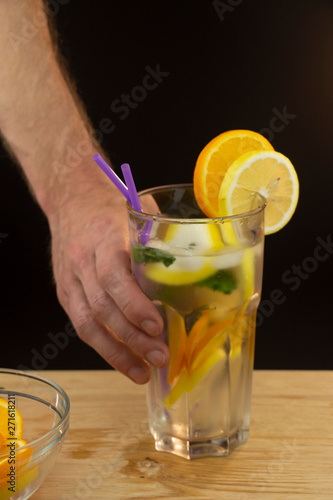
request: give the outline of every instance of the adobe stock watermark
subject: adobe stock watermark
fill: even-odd
[[[150,66],[146,66],[145,69],[146,73],[142,80],[140,85],[134,86],[129,93],[122,93],[119,98],[113,100],[110,106],[111,111],[117,115],[121,121],[122,120],[126,119],[129,115],[132,109],[136,109],[142,101],[143,102],[147,97],[148,93],[157,88],[170,73],[165,71],[161,71],[160,64],[157,64],[155,68],[151,68]]]
[[[45,27],[48,23],[47,17],[53,18],[59,13],[60,6],[68,4],[70,0],[49,0],[44,3],[44,7],[38,7],[33,15],[29,20],[27,16],[22,16],[19,32],[8,32],[7,37],[13,50],[17,53],[22,45],[25,45],[34,38],[40,29]]]
[[[236,7],[242,4],[243,0],[228,0],[224,1],[220,0],[214,0],[212,4],[215,10],[218,15],[221,22],[225,21],[225,14],[230,13],[234,11]]]
[[[0,246],[2,243],[9,235],[8,233],[0,233]]]
[[[93,155],[95,151],[94,148],[94,140],[101,144],[105,135],[110,134],[116,130],[117,124],[117,120],[125,120],[133,110],[137,109],[140,104],[147,99],[149,93],[157,89],[162,82],[171,74],[161,69],[160,64],[156,64],[155,67],[147,65],[145,68],[145,73],[139,85],[135,85],[129,92],[124,92],[117,98],[113,100],[110,105],[111,116],[102,118],[97,128],[92,130],[90,134],[84,139],[78,142],[75,146],[67,144],[65,148],[65,156],[64,163],[57,161],[52,162],[53,168],[59,180],[62,181],[66,174],[77,168],[81,163],[83,159]]]
[[[64,350],[68,345],[71,338],[77,337],[76,332],[70,320],[65,326],[64,330],[54,334],[50,332],[47,335],[49,342],[43,346],[40,351],[34,348],[30,351],[32,356],[29,368],[22,364],[18,365],[17,368],[19,370],[43,370],[47,368],[49,361],[54,360],[58,356],[59,352]]]
[[[285,130],[285,128],[289,125],[291,121],[297,118],[297,114],[292,113],[288,112],[286,104],[284,105],[281,111],[276,108],[272,108],[273,116],[270,120],[268,127],[264,127],[258,132],[269,140],[268,141],[272,143],[274,139],[276,133],[279,133]]]
[[[71,493],[66,493],[61,496],[61,500],[73,500],[75,499],[82,500],[90,498],[95,498],[95,493],[112,474],[113,473],[118,461],[118,466],[122,465],[120,453],[118,457],[107,460],[105,460],[95,463],[88,474],[83,477],[76,480],[75,485]]]
[[[252,488],[254,487],[258,495],[267,491],[268,491],[268,485],[275,482],[278,474],[283,474],[290,465],[296,461],[300,455],[296,439],[289,441],[286,439],[279,443],[279,456],[275,459],[267,460],[267,467],[263,468],[258,472],[251,473],[248,480]],[[239,500],[249,500],[248,494],[242,494]]]
[[[312,255],[305,257],[300,264],[294,264],[282,274],[281,279],[282,283],[288,286],[287,290],[277,288],[271,291],[268,299],[262,300],[258,308],[257,314],[256,325],[257,328],[263,324],[265,318],[271,317],[275,311],[276,307],[285,303],[288,297],[288,292],[294,292],[298,290],[303,282],[309,279],[312,274],[316,272],[320,264],[330,258],[333,253],[333,245],[332,236],[330,233],[325,239],[318,237],[315,239],[317,244],[314,249]]]
[[[83,477],[77,479],[71,491],[62,495],[60,500],[79,500],[94,499],[96,495],[96,490],[100,488],[112,475],[118,474],[122,467],[127,465],[128,461],[124,459],[123,451],[118,451],[108,460],[104,460],[94,464],[89,473]],[[140,441],[146,439],[147,437],[151,438],[148,425],[148,418],[146,417],[140,422],[134,419],[128,427],[126,431],[121,434],[118,440],[122,446],[128,447],[132,453],[136,451],[140,445]],[[149,461],[148,457],[145,461]]]

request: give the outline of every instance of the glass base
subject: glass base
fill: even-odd
[[[191,460],[197,458],[212,456],[228,456],[233,449],[247,441],[249,436],[249,430],[239,430],[231,436],[226,437],[209,439],[202,441],[190,441],[167,435],[162,436],[154,441],[156,450],[161,451],[168,452],[181,457]]]

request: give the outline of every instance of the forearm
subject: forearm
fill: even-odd
[[[92,137],[91,127],[87,118],[64,74],[64,70],[59,66],[55,49],[52,43],[47,21],[47,16],[44,12],[42,0],[1,0],[0,5],[0,18],[3,26],[0,41],[0,60],[5,61],[0,70],[0,128],[7,144],[21,166],[41,207],[47,215],[51,215],[59,205],[59,197],[65,199],[73,188],[88,187],[92,183],[105,181],[90,160],[97,146]],[[21,34],[23,19],[33,19],[37,14],[40,26],[33,37],[20,43],[16,42],[13,34]],[[45,23],[40,22],[43,15]]]

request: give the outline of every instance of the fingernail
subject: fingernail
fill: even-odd
[[[146,360],[153,365],[158,368],[160,368],[164,366],[166,360],[166,356],[165,355],[162,351],[154,350],[146,353]]]
[[[148,381],[149,379],[149,374],[148,370],[142,367],[136,366],[132,366],[134,367],[131,367],[128,373],[129,377],[134,381],[137,383],[142,384]]]
[[[160,332],[159,327],[157,323],[151,320],[145,320],[141,323],[141,327],[144,331],[150,335],[158,335]]]

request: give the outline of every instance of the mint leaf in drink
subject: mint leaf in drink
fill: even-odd
[[[220,270],[211,276],[197,283],[198,287],[199,286],[207,287],[215,291],[219,291],[225,294],[231,294],[237,287],[237,279],[234,271],[230,270]]]
[[[145,247],[133,245],[132,250],[134,262],[139,264],[142,263],[151,263],[162,262],[167,268],[175,261],[175,257],[171,254],[162,250],[150,247]]]

